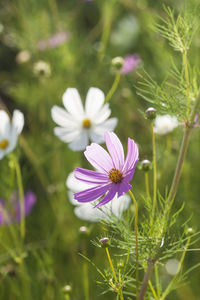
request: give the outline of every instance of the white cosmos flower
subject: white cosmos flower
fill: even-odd
[[[161,135],[164,135],[174,130],[179,124],[177,118],[175,116],[171,116],[167,114],[165,115],[159,115],[155,118],[154,125],[154,132]]]
[[[24,124],[24,115],[18,110],[14,110],[12,119],[11,121],[8,115],[4,110],[0,110],[0,159],[2,159],[5,155],[9,153],[16,147],[18,135],[20,134],[23,128]]]
[[[88,221],[91,222],[97,222],[101,220],[105,220],[110,219],[110,218],[112,214],[118,218],[122,216],[123,211],[127,210],[129,206],[130,202],[130,197],[126,194],[118,198],[116,196],[109,202],[105,205],[100,208],[94,208],[96,201],[91,202],[87,203],[81,203],[74,199],[73,194],[74,193],[88,188],[92,186],[91,185],[80,181],[75,178],[73,173],[74,172],[70,173],[66,181],[66,184],[69,190],[68,195],[69,195],[69,199],[72,204],[76,206],[74,210],[75,215],[82,220]]]
[[[89,140],[96,143],[104,143],[104,133],[108,131],[113,131],[116,126],[117,122],[117,118],[112,118],[108,119],[111,113],[111,111],[108,104],[104,104],[104,94],[101,90],[97,88],[91,87],[88,92],[86,97],[85,108],[83,108],[82,102],[79,94],[76,88],[68,88],[64,94],[62,99],[65,109],[55,105],[51,110],[52,119],[61,127],[55,127],[54,130],[55,135],[65,142],[68,143],[70,148],[75,151],[79,151],[84,150],[89,143]]]

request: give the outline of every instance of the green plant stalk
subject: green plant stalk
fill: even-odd
[[[88,265],[86,260],[84,260],[83,263],[83,282],[84,294],[85,300],[89,300],[89,287],[88,272]],[[85,257],[86,255],[86,248],[85,241],[83,241],[83,251]]]
[[[185,258],[186,252],[189,246],[190,242],[191,239],[189,238],[187,242],[182,255],[179,263],[179,267],[177,272],[176,274],[170,282],[169,285],[168,285],[160,299],[160,300],[164,300],[169,293],[171,288],[171,287],[176,279],[177,276],[179,271],[180,271],[181,268],[184,260]]]
[[[173,180],[169,195],[167,206],[167,210],[165,214],[166,222],[165,224],[167,224],[170,209],[173,203],[176,193],[179,181],[183,163],[184,161],[189,140],[189,135],[192,127],[191,127],[194,121],[195,114],[200,103],[200,93],[199,93],[193,110],[191,114],[190,122],[189,123],[185,130],[181,147],[179,154],[179,158],[177,164]],[[147,285],[153,269],[154,263],[152,262],[148,265],[147,270],[144,276],[142,286],[139,293],[139,300],[143,300],[147,289]]]
[[[155,271],[155,277],[156,287],[158,298],[159,300],[160,298],[160,286],[159,277],[157,264],[156,264],[154,269]]]
[[[190,109],[190,98],[189,83],[189,74],[188,70],[187,55],[187,50],[184,50],[183,53],[182,58],[183,56],[183,62],[185,74],[186,85],[187,93],[187,98],[186,102],[187,110],[187,119],[189,119]]]
[[[120,300],[124,300],[124,299],[122,291],[121,278],[121,272],[119,268],[119,275],[118,273],[119,281],[120,289],[119,287]]]
[[[116,275],[112,262],[108,248],[107,247],[105,248],[108,259],[111,269],[111,270],[113,274],[113,275],[116,285],[118,284],[117,276]]]
[[[136,256],[136,299],[138,300],[138,293],[139,287],[138,289],[139,281],[139,265],[138,258],[139,260],[138,247],[138,207],[137,202],[132,192],[129,189],[129,193],[133,201],[135,209],[135,220],[134,224],[135,240]]]
[[[20,166],[18,161],[16,157],[14,157],[14,162],[16,171],[17,181],[19,191],[20,209],[20,231],[22,240],[24,240],[25,236],[25,214],[24,197],[24,192],[22,178]]]
[[[151,276],[153,270],[154,264],[153,262],[149,262],[147,266],[147,269],[143,279],[143,282],[141,288],[139,292],[139,296],[138,300],[143,300],[146,292],[149,280],[149,279]]]
[[[151,125],[152,131],[152,142],[153,158],[153,202],[152,213],[151,226],[154,220],[155,215],[155,211],[157,199],[157,173],[156,156],[156,145],[155,140],[154,125],[152,121]]]
[[[107,94],[105,99],[105,103],[106,103],[111,99],[117,88],[119,83],[121,74],[120,71],[117,71],[115,77],[113,84],[111,87],[111,88]]]
[[[145,171],[145,188],[147,196],[148,197],[150,198],[149,181],[149,178],[148,171]]]

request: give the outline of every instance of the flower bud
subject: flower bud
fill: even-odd
[[[124,261],[122,260],[120,260],[117,265],[118,269],[120,269],[124,268]]]
[[[195,233],[194,229],[192,228],[188,228],[186,232],[187,232],[188,235],[191,235]]]
[[[81,236],[88,236],[89,235],[89,231],[88,227],[84,226],[82,226],[79,228],[79,232]]]
[[[141,168],[143,171],[148,172],[149,171],[151,166],[151,162],[148,160],[146,159],[142,161],[141,164],[142,168]]]
[[[112,59],[111,63],[112,65],[116,70],[120,70],[124,64],[124,59],[121,57],[116,57]]]
[[[110,241],[108,237],[105,237],[99,240],[100,244],[101,242],[101,247],[104,248],[106,248],[110,246]]]
[[[147,119],[152,120],[154,120],[156,117],[157,110],[155,108],[151,107],[149,107],[145,112]]]
[[[36,76],[39,76],[50,77],[51,73],[51,68],[49,64],[43,61],[39,61],[35,63],[33,67],[33,71]]]
[[[71,285],[68,285],[64,286],[62,290],[65,295],[69,295],[72,291],[72,289]]]

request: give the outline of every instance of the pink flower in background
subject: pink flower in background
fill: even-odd
[[[94,207],[99,207],[107,203],[113,199],[117,193],[118,197],[129,191],[132,187],[129,183],[133,177],[139,154],[137,146],[133,139],[128,138],[128,146],[126,159],[124,161],[124,151],[121,143],[119,139],[114,132],[105,132],[105,140],[109,153],[102,147],[98,144],[94,143],[87,147],[84,153],[87,159],[98,171],[93,171],[81,168],[75,168],[74,173],[75,178],[79,180],[87,183],[91,185],[92,187],[83,191],[74,194],[74,199],[82,203],[94,201],[100,197],[104,198]]]
[[[42,51],[47,50],[45,49],[51,48],[51,49],[55,48],[64,43],[70,38],[70,33],[63,31],[59,31],[50,37],[49,39],[45,40],[39,40],[37,44],[38,49]]]
[[[7,206],[6,208],[5,200],[1,199],[0,200],[0,225],[8,225],[9,223],[20,222],[21,218],[20,205],[19,197],[18,197],[15,192],[11,197],[11,200],[9,204],[9,209]],[[31,191],[29,191],[25,194],[24,198],[24,202],[25,216],[27,216],[31,211],[36,202],[36,198],[35,194]]]
[[[134,70],[138,67],[141,62],[141,60],[138,54],[130,54],[124,57],[124,64],[120,71],[121,71],[122,74],[127,74]]]

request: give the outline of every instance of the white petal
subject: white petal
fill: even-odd
[[[6,149],[5,148],[5,153],[7,154],[13,151],[15,148],[17,144],[17,140],[18,134],[17,136],[16,128],[13,127],[11,130],[11,134],[8,141],[9,141],[9,143]]]
[[[88,135],[88,131],[87,130],[83,130],[80,134],[74,141],[69,144],[69,148],[73,150],[74,151],[78,151],[85,150],[85,149],[88,144],[89,139]]]
[[[103,143],[104,141],[104,134],[108,131],[114,131],[115,128],[117,124],[118,120],[117,118],[111,118],[109,119],[103,123],[95,126],[90,131],[90,138],[92,142],[99,143]]]
[[[90,118],[91,118],[98,113],[98,112],[101,108],[104,102],[105,97],[103,92],[100,89],[92,87],[93,88],[90,88],[87,94],[86,99],[85,107],[86,115]]]
[[[12,120],[12,126],[15,127],[18,135],[20,134],[24,126],[24,117],[23,113],[18,110],[14,110]]]
[[[124,195],[118,198],[115,195],[115,198],[111,201],[112,209],[111,207],[112,211],[112,212],[115,216],[119,218],[121,217],[123,212],[128,209],[129,206],[131,201],[130,197],[128,195]]]
[[[55,127],[54,129],[54,133],[58,138],[64,142],[68,143],[73,141],[77,139],[77,138],[80,134],[80,130],[78,129],[71,129],[60,127]]]
[[[63,98],[63,103],[68,112],[77,120],[82,120],[83,118],[84,112],[82,102],[79,94],[77,90],[78,89],[72,88],[68,88],[64,94],[62,100]]]
[[[95,124],[99,124],[103,122],[110,116],[111,112],[110,107],[109,109],[109,104],[105,104],[102,108],[92,119],[92,120]]]
[[[78,201],[74,199],[74,193],[72,191],[68,191],[68,195],[70,203],[73,205],[77,206],[81,205]]]
[[[0,110],[0,134],[2,138],[7,138],[10,133],[10,120],[8,115],[4,110]]]
[[[91,222],[97,222],[102,219],[105,219],[106,217],[104,213],[101,210],[94,208],[93,204],[89,203],[85,203],[81,205],[76,207],[74,210],[75,215],[82,220],[88,221]]]
[[[64,109],[56,105],[54,106],[53,106],[51,110],[51,114],[53,121],[62,127],[76,127],[76,122],[70,114]]]
[[[2,157],[4,157],[6,153],[4,151],[0,150],[0,160],[4,158]]]
[[[66,181],[66,185],[68,188],[69,189],[73,192],[79,192],[83,190],[87,189],[91,187],[91,184],[88,184],[79,180],[78,180],[74,177],[74,173],[72,171],[68,176]]]

